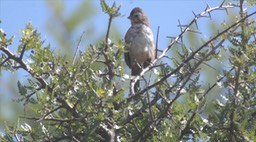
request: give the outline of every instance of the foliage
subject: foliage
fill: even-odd
[[[115,3],[111,6],[107,5],[105,1],[101,0],[101,8],[109,17],[108,27],[105,39],[97,44],[89,46],[85,51],[78,54],[79,61],[70,62],[65,56],[53,52],[50,45],[45,45],[41,39],[40,34],[29,22],[21,32],[22,36],[16,53],[11,52],[8,48],[13,42],[13,37],[9,38],[3,30],[0,31],[0,68],[10,72],[21,69],[27,72],[30,76],[23,77],[28,80],[28,84],[17,82],[20,95],[18,102],[23,104],[26,109],[26,113],[22,114],[16,123],[12,123],[5,119],[5,132],[0,136],[1,141],[185,141],[189,140],[198,141],[256,141],[256,101],[255,97],[256,91],[256,42],[255,35],[256,28],[255,19],[251,18],[256,12],[247,13],[246,8],[241,0],[239,4],[222,4],[216,7],[207,6],[204,12],[195,15],[194,19],[187,25],[179,24],[181,32],[177,37],[172,39],[168,47],[162,51],[158,51],[159,55],[150,66],[144,69],[142,75],[131,79],[136,80],[141,79],[144,85],[137,94],[129,94],[130,84],[129,86],[130,77],[124,73],[124,64],[123,60],[124,46],[123,41],[109,41],[112,20],[121,15],[119,11],[121,7],[116,7]],[[206,39],[198,32],[200,25],[197,24],[200,19],[210,18],[214,11],[234,9],[239,7],[240,11],[233,23],[223,23],[219,31]],[[214,62],[226,65],[220,68],[215,80],[207,85],[203,84],[211,77],[201,77],[206,67],[215,71]],[[198,43],[190,47],[190,41],[184,40],[187,36]],[[169,58],[168,51],[175,52],[177,57]],[[213,94],[217,95],[212,100],[206,99]],[[30,59],[28,63],[23,60]]]

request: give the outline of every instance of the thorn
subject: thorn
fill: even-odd
[[[188,31],[200,34],[203,34],[201,32],[191,29],[188,30]]]
[[[180,26],[180,20],[178,18],[178,22]]]
[[[188,27],[188,25],[178,25],[178,27]]]
[[[211,15],[208,14],[208,15],[201,16],[201,19],[202,17],[211,19]],[[210,13],[209,11],[208,13]]]
[[[198,31],[199,28],[197,22],[197,20],[195,20],[195,24]]]
[[[181,41],[176,41],[177,44],[183,45],[182,36],[180,40]]]
[[[179,25],[178,24],[178,28],[179,26],[182,33],[182,27],[179,19],[178,21]]]
[[[193,10],[192,12],[195,17],[196,19],[197,17],[197,16],[194,12]]]
[[[220,7],[222,7],[225,1],[226,0],[222,0],[224,1],[221,3]]]
[[[180,27],[182,31],[182,27],[188,27],[188,25],[181,25],[180,20],[178,20],[179,24],[177,27]]]
[[[171,36],[166,36],[166,38],[175,39],[177,37]]]
[[[227,14],[228,16],[229,14],[227,8],[225,8],[225,10]]]
[[[180,41],[180,43],[183,43],[183,36],[181,36]],[[179,43],[178,40],[177,43]]]
[[[204,11],[207,11],[209,8],[208,3]]]
[[[189,48],[192,54],[193,53],[194,53],[193,49],[190,47]]]
[[[207,6],[206,8],[209,9],[212,7],[205,1],[205,2]]]
[[[212,19],[211,13],[209,12],[208,12],[210,20],[211,19]]]

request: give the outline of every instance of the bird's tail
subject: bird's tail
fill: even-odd
[[[139,67],[137,68],[132,68],[131,74],[132,76],[136,76],[140,75],[140,74],[142,70],[143,69]],[[133,90],[134,88],[134,93],[137,93],[138,92],[140,87],[140,83],[138,79],[135,83],[134,87]]]

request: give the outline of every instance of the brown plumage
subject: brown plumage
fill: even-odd
[[[150,62],[154,60],[155,56],[155,54],[154,39],[153,34],[149,26],[149,22],[147,16],[145,16],[142,10],[138,6],[131,11],[129,18],[131,22],[131,26],[127,32],[125,36],[125,44],[126,42],[125,48],[127,51],[124,55],[125,61],[128,67],[131,68],[131,75],[134,76],[140,75],[142,69],[150,65]],[[135,83],[135,89],[134,87],[135,92],[137,92],[139,88],[139,81]]]

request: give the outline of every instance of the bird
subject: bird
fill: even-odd
[[[154,39],[153,33],[150,27],[148,18],[140,7],[135,7],[130,13],[129,17],[127,18],[131,21],[131,26],[128,30],[125,35],[125,48],[126,52],[124,54],[124,58],[127,65],[131,70],[131,76],[138,76],[144,68],[148,67],[155,58],[155,54]],[[137,93],[139,89],[140,85],[139,86],[139,81],[136,81],[134,87],[134,92]]]

